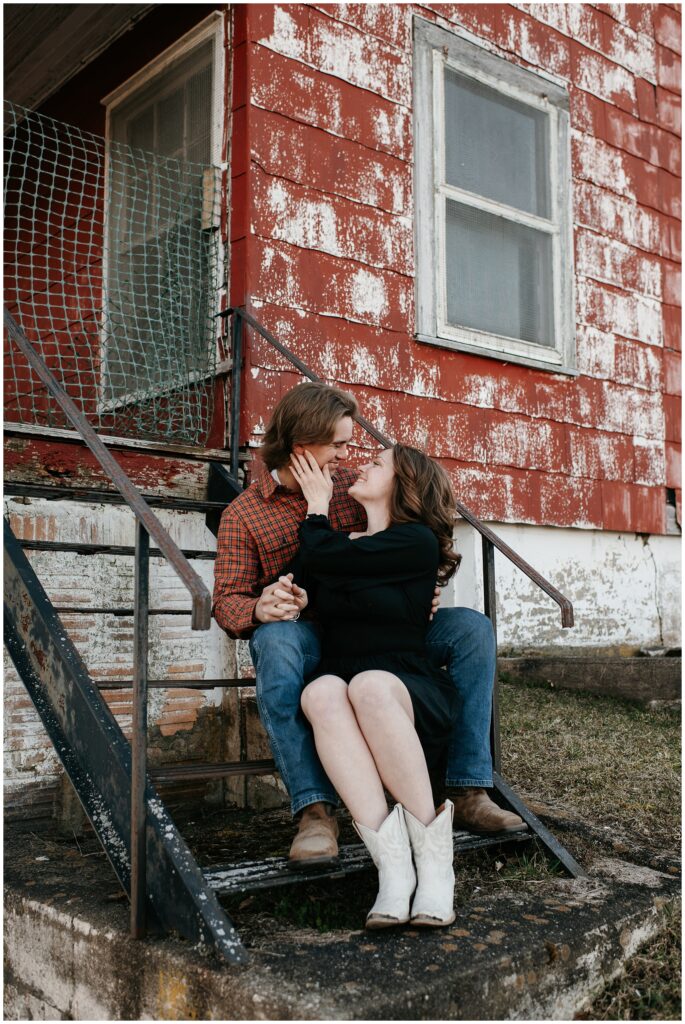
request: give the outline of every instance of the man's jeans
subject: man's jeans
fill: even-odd
[[[250,641],[250,651],[256,671],[257,700],[261,719],[266,729],[277,766],[290,795],[293,815],[311,803],[322,801],[337,805],[339,800],[319,761],[311,727],[299,706],[305,678],[313,672],[320,659],[320,645],[317,627],[308,621],[265,623],[256,629]],[[437,666],[446,666],[461,696],[461,707],[450,745],[446,784],[455,786],[492,787],[492,765],[489,742],[489,732],[495,664],[495,642],[490,620],[480,613],[466,608],[439,609],[429,628],[427,639],[428,652]]]

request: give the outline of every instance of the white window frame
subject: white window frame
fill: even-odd
[[[473,42],[415,15],[414,24],[414,155],[416,286],[416,339],[422,342],[499,359],[575,375],[575,307],[569,101],[568,91],[548,76],[519,67]],[[445,260],[445,198],[452,199],[516,223],[546,232],[552,239],[552,312],[554,347],[471,328],[459,327],[447,322],[447,284]],[[549,117],[549,141],[550,218],[543,218],[451,185],[444,182],[445,150],[444,125],[444,86],[445,68],[453,69],[535,109],[544,111]]]
[[[106,107],[104,196],[109,195],[108,182],[112,115],[119,106],[174,64],[181,61],[188,53],[208,40],[213,39],[213,75],[211,125],[211,166],[214,170],[214,186],[221,181],[221,172],[226,169],[222,163],[222,149],[224,137],[224,88],[225,68],[224,37],[224,12],[216,10],[100,101]],[[113,397],[105,397],[105,380],[104,369],[107,359],[107,340],[103,326],[100,343],[100,383],[97,406],[99,412],[114,410],[140,400],[143,394],[134,392]],[[214,232],[215,245],[212,257],[218,267],[217,276],[225,285],[227,280],[226,259],[226,247],[222,241],[220,229]],[[103,282],[108,282],[108,243],[109,234],[108,211],[105,207],[104,224]],[[176,382],[177,387],[203,380],[207,376],[195,370]],[[220,321],[216,320],[216,333],[209,343],[218,346],[221,332]],[[160,389],[160,396],[173,389],[173,381],[170,387]],[[216,313],[221,309],[218,294]],[[220,212],[216,227],[219,228]]]

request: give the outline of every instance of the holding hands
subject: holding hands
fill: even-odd
[[[303,455],[299,455],[293,452],[291,456],[290,468],[308,503],[308,514],[315,514],[328,515],[328,510],[333,491],[333,483],[328,466],[326,464],[322,472],[314,457],[309,451],[305,450]]]
[[[293,582],[293,572],[281,577],[278,581],[264,588],[255,608],[255,618],[262,623],[291,620],[296,620],[307,605],[308,599],[306,591]]]

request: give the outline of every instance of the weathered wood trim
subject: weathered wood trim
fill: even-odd
[[[102,443],[111,448],[128,448],[153,454],[164,454],[179,455],[199,461],[226,461],[229,453],[227,449],[203,448],[173,443],[151,441],[146,439],[134,439],[98,434]],[[4,433],[9,436],[24,435],[45,440],[63,441],[84,446],[84,442],[78,432],[61,428],[56,428],[12,422],[4,422]],[[241,452],[238,457],[244,461],[250,461],[250,456]]]

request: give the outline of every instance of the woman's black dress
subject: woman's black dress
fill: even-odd
[[[424,751],[435,797],[440,799],[444,787],[448,745],[458,708],[458,692],[447,672],[432,665],[424,648],[439,561],[439,542],[430,528],[420,523],[397,524],[368,537],[352,540],[344,533],[333,530],[325,515],[309,516],[300,527],[301,548],[294,568],[296,581],[306,586],[322,631],[322,660],[310,679],[329,673],[350,681],[355,674],[368,669],[381,669],[396,674],[409,690],[415,718],[415,726]]]

